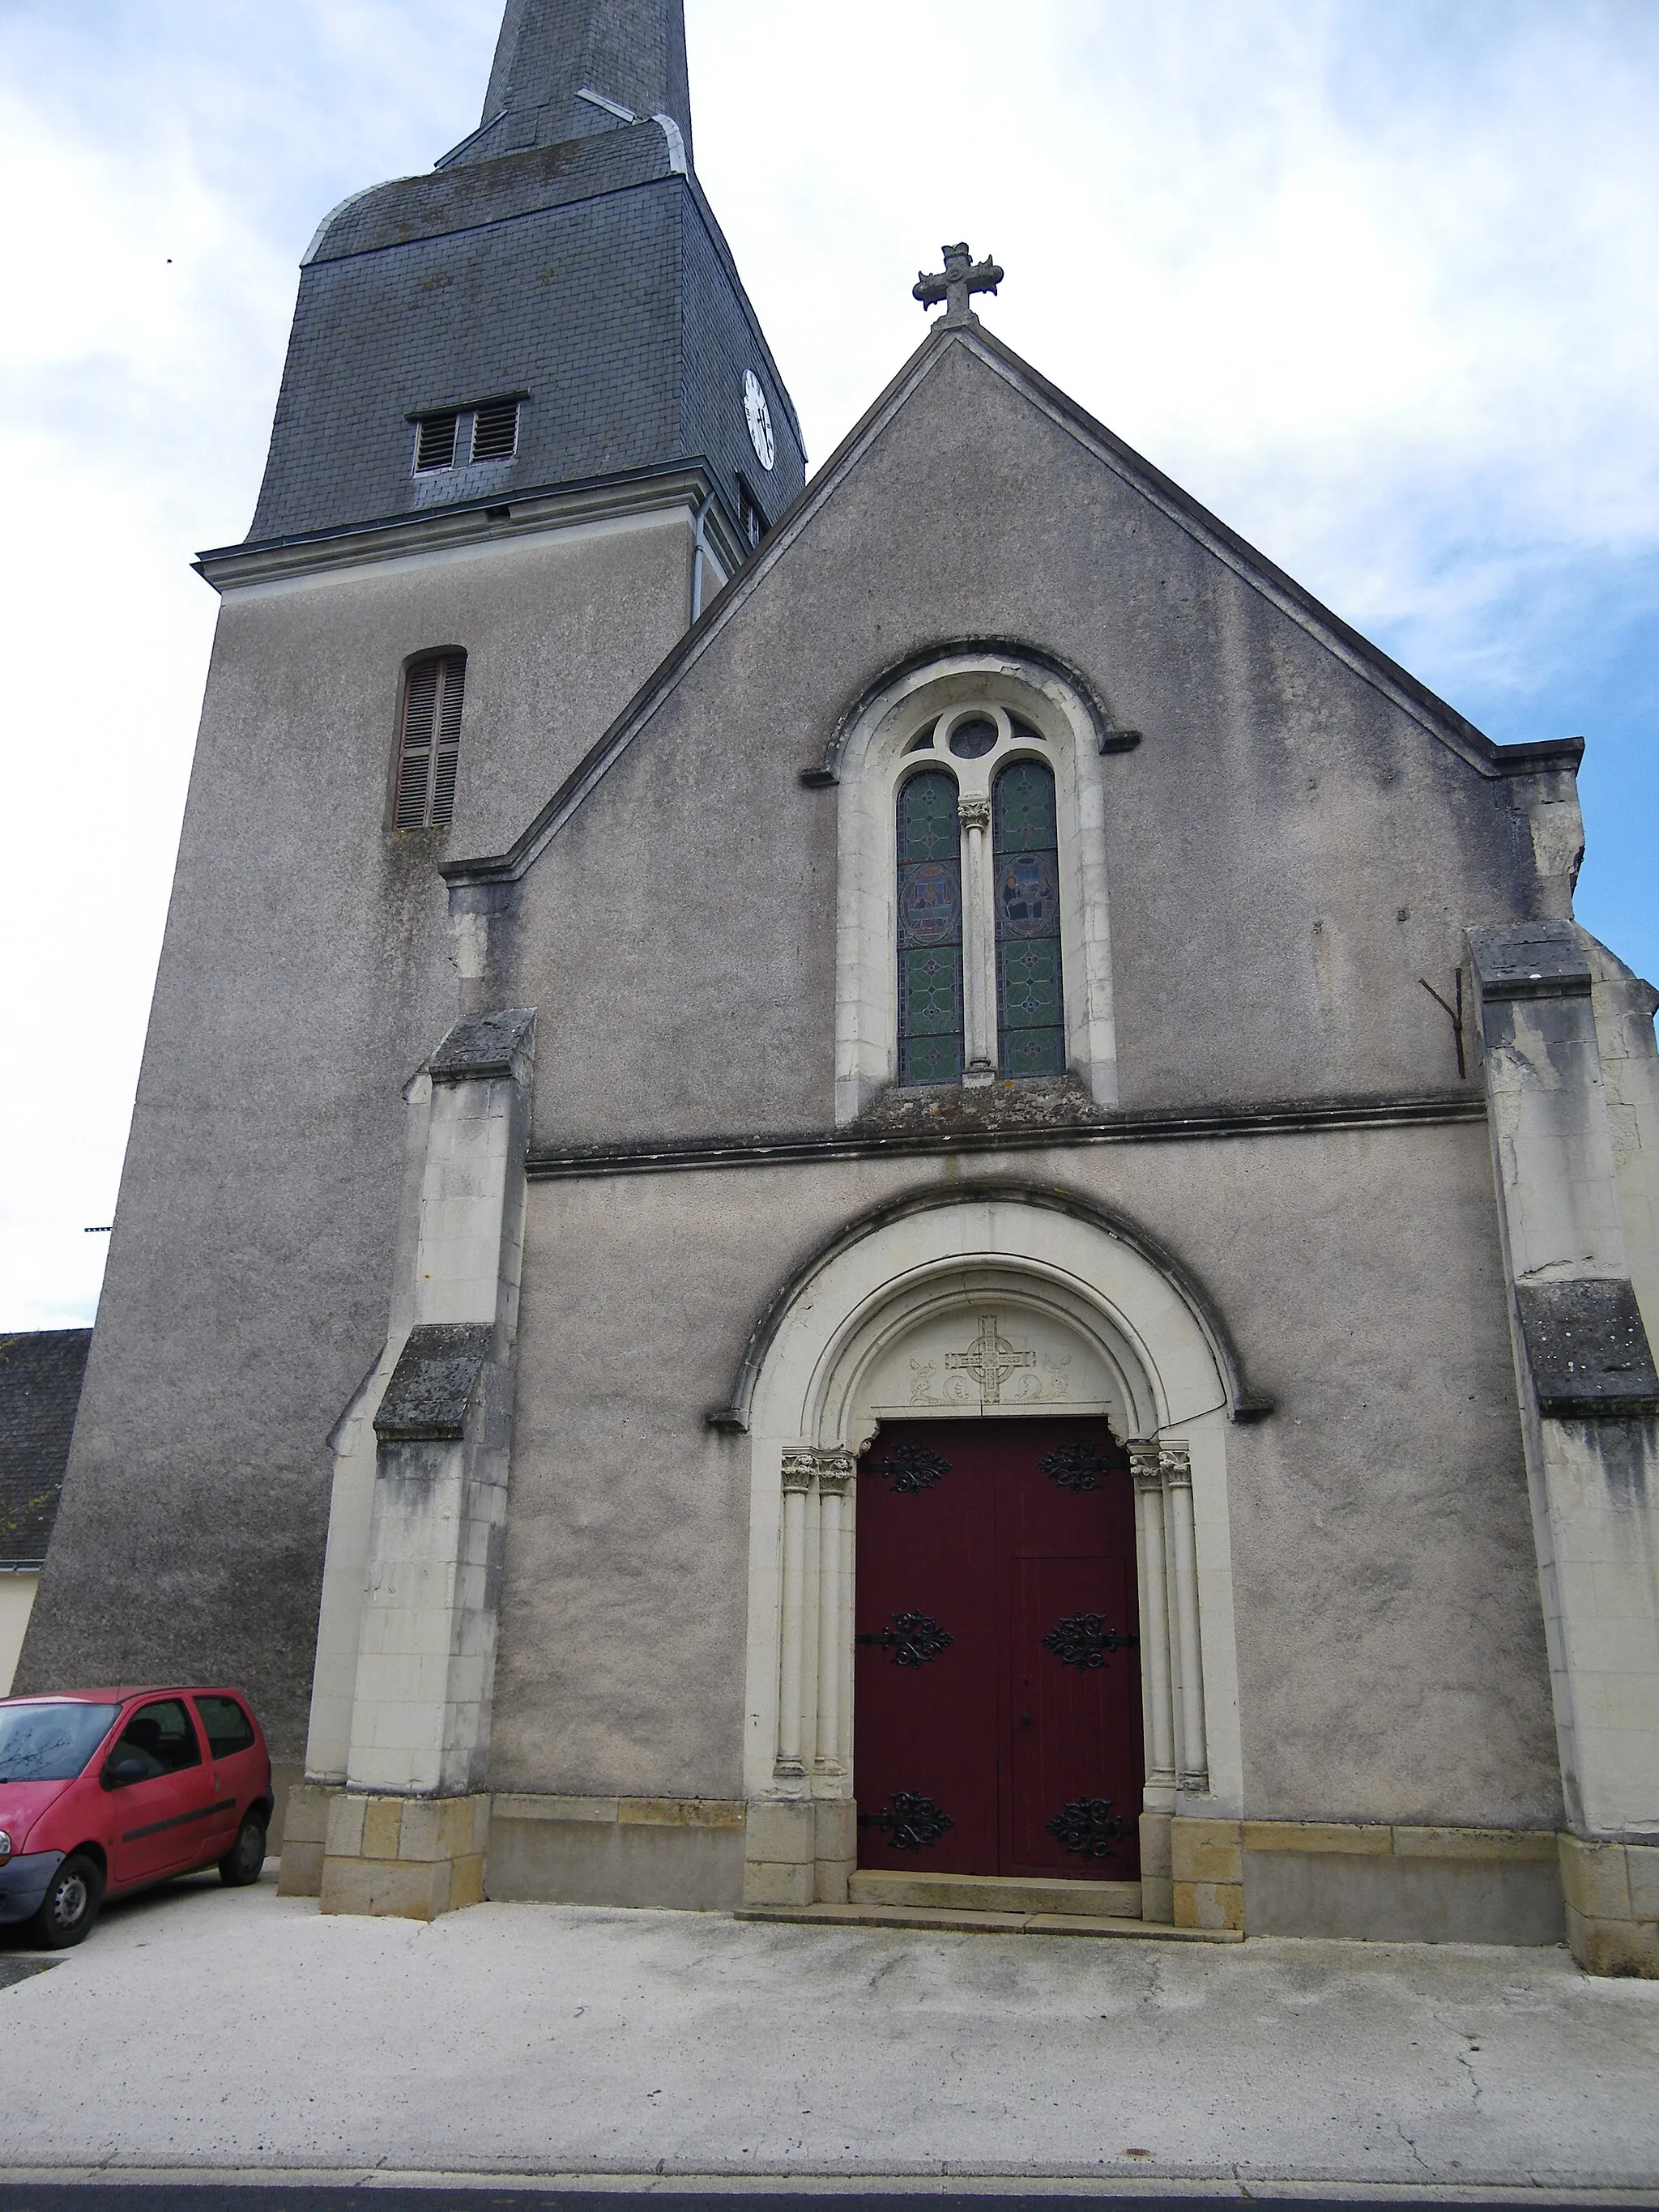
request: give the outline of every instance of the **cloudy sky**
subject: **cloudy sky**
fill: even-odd
[[[1589,842],[1579,915],[1644,973],[1659,972],[1659,8],[1650,0],[686,0],[699,165],[820,459],[922,335],[908,287],[947,237],[997,254],[1009,278],[985,317],[1007,341],[1501,742],[1583,732]],[[281,368],[300,256],[322,212],[361,185],[423,168],[477,124],[501,0],[0,0],[0,162],[9,215],[0,378],[9,653],[3,705],[11,895],[0,1122],[0,1328],[65,1326],[92,1316],[118,1176],[216,603],[188,558],[246,532]]]

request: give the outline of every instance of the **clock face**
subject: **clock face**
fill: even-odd
[[[753,370],[745,370],[744,392],[744,413],[753,448],[763,467],[770,471],[775,465],[775,445],[772,422],[765,394]]]

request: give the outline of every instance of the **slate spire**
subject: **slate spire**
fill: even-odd
[[[683,0],[507,0],[483,125],[427,172],[356,193],[325,220],[307,252],[253,538],[261,542],[398,516],[425,517],[444,504],[501,506],[526,490],[706,463],[733,530],[769,527],[800,490],[805,470],[798,420],[714,216],[690,173]],[[509,446],[477,438],[479,409],[504,408],[517,395]],[[416,424],[438,423],[428,452]]]
[[[683,0],[507,0],[478,131],[443,163],[447,167],[611,131],[631,117],[669,116],[678,126],[690,159],[691,132]]]

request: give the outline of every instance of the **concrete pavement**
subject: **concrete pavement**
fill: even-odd
[[[0,2170],[87,2168],[610,2176],[992,2176],[1237,2186],[1384,2184],[1411,2194],[1455,2186],[1659,2191],[1659,1984],[1588,1979],[1563,1952],[1256,1941],[1236,1949],[739,1923],[724,1917],[487,1904],[430,1924],[321,1917],[311,1900],[277,1899],[270,1868],[258,1889],[234,1893],[200,1878],[111,1910],[86,1947],[0,1992]]]

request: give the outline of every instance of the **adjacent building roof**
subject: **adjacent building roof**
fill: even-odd
[[[44,1562],[58,1509],[92,1334],[90,1328],[0,1334],[0,1568],[40,1567]]]

